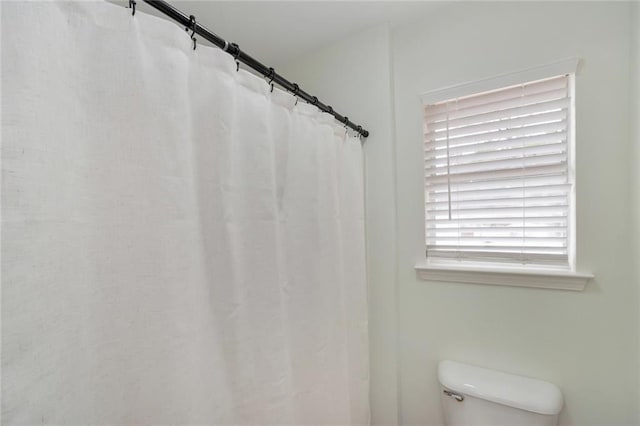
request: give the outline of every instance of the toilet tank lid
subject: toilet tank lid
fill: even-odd
[[[510,374],[451,361],[441,361],[438,368],[439,382],[451,391],[539,414],[554,415],[559,413],[563,405],[563,397],[558,387],[551,383],[540,380]]]

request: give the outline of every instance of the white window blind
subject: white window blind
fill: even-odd
[[[570,76],[564,75],[424,106],[425,197],[427,257],[484,261],[507,261],[531,264],[568,264],[570,245],[569,239],[573,180],[569,168],[572,112]]]

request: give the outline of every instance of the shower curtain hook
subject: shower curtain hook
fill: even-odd
[[[189,27],[185,27],[185,31],[188,31],[190,26],[192,33],[190,37],[192,39],[193,43],[193,50],[196,50],[196,40],[195,36],[196,28],[196,19],[194,15],[190,15],[189,20]]]
[[[136,1],[134,0],[129,0],[129,8],[132,9],[132,16],[134,16],[136,11]]]
[[[299,90],[299,86],[297,83],[293,83],[293,89],[292,94],[296,97],[296,101],[294,104],[294,106],[296,106],[298,102],[299,98],[298,97]]]
[[[236,63],[236,70],[238,73],[239,69],[239,62],[238,58],[240,53],[240,49],[238,44],[234,43],[231,43],[231,46],[235,48],[234,59]]]
[[[275,71],[273,67],[270,67],[269,70],[270,71],[268,75],[266,76],[269,78],[270,92],[273,92],[274,88],[273,80],[274,80],[275,75]]]

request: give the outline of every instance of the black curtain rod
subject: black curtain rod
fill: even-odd
[[[270,83],[275,83],[282,87],[294,95],[317,107],[324,112],[331,114],[338,121],[359,133],[363,137],[368,137],[369,132],[351,121],[346,117],[334,111],[332,107],[320,102],[317,97],[311,95],[303,90],[296,84],[289,81],[280,75],[272,68],[267,67],[252,57],[241,50],[237,44],[228,42],[201,25],[196,20],[193,16],[188,16],[165,1],[161,0],[144,0],[144,2],[210,42],[232,56],[239,62],[243,63],[264,76],[270,79]],[[135,12],[135,1],[130,1],[133,7]]]

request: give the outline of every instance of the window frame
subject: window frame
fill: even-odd
[[[428,258],[424,250],[423,257],[415,266],[418,278],[428,281],[442,281],[532,287],[582,291],[593,275],[589,273],[580,273],[576,271],[576,196],[575,149],[575,78],[579,62],[579,58],[569,58],[557,62],[476,81],[447,87],[427,92],[421,96],[423,106],[457,98],[497,90],[511,86],[561,75],[568,75],[570,103],[567,148],[567,168],[568,180],[572,184],[568,197],[569,205],[567,235],[567,251],[568,263],[564,265],[526,264],[512,264],[500,262],[476,261],[468,259],[456,259]],[[425,232],[426,216],[421,234]]]

